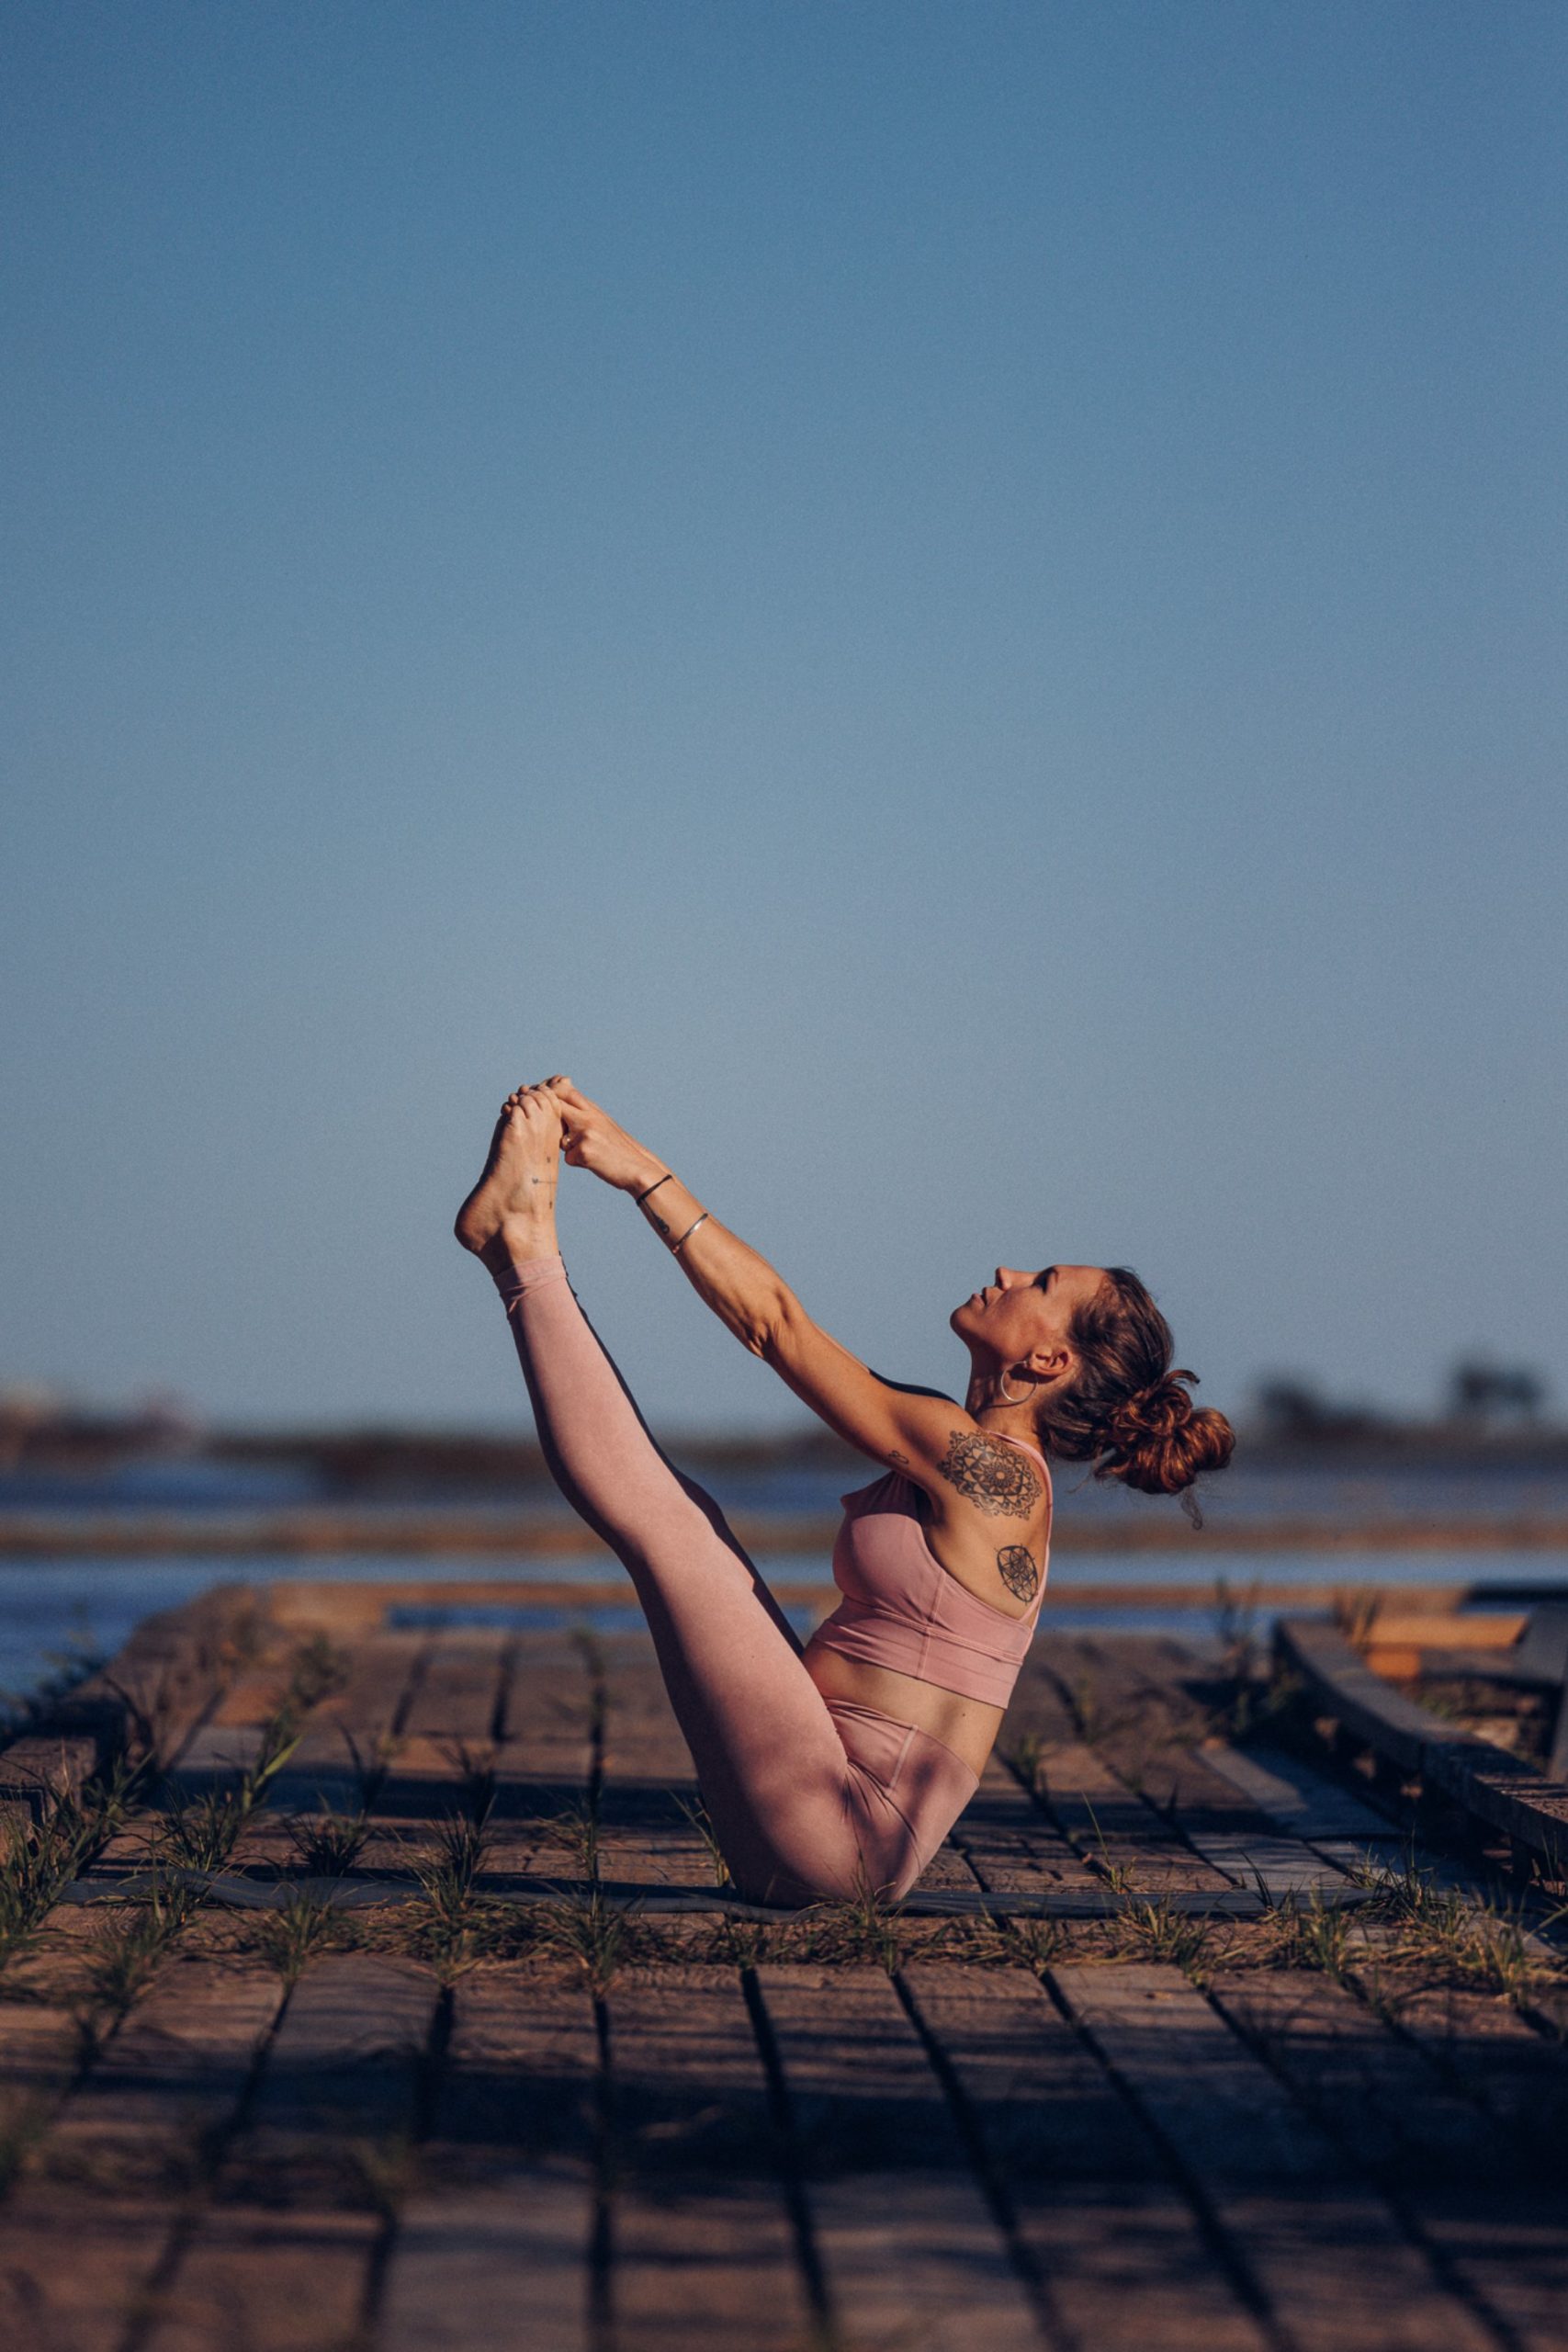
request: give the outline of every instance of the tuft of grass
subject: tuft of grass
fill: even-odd
[[[870,1960],[891,1975],[899,1966],[904,1955],[899,1916],[863,1881],[850,1898],[810,1906],[800,1924],[804,1948],[801,1957],[827,1964]]]
[[[344,1727],[342,1732],[355,1785],[360,1814],[371,1813],[381,1792],[392,1763],[403,1744],[400,1736],[386,1731],[363,1747],[352,1731]]]
[[[175,1804],[169,1813],[165,1834],[166,1849],[179,1863],[197,1871],[218,1872],[227,1864],[244,1827],[299,1744],[301,1734],[294,1709],[287,1702],[263,1727],[256,1760],[242,1773],[236,1786],[211,1790],[198,1798]]]
[[[533,1915],[531,1940],[536,1950],[581,1966],[596,1998],[603,1996],[629,1955],[634,1924],[632,1907],[612,1905],[596,1880],[581,1893],[573,1893],[536,1907]]]
[[[476,1959],[491,1902],[478,1892],[478,1882],[484,1870],[491,1840],[487,1822],[455,1814],[448,1816],[437,1828],[434,1853],[413,1856],[411,1865],[421,1887],[413,1925],[422,1946],[433,1960],[443,1981],[448,1981]]]
[[[457,1793],[458,1809],[466,1819],[479,1826],[487,1822],[494,1807],[497,1785],[496,1757],[493,1746],[472,1751],[463,1741],[452,1743],[447,1751],[460,1776]]]
[[[178,1880],[155,1872],[145,1894],[139,1899],[130,1917],[100,1926],[87,1945],[84,1960],[82,1988],[73,2005],[85,2061],[91,2057],[153,1984],[174,1943],[200,1905],[200,1894]]]
[[[322,1800],[314,1814],[298,1814],[288,1822],[288,1833],[307,1875],[340,1879],[353,1870],[366,1844],[370,1825],[364,1812],[351,1815],[337,1813]]]
[[[320,1898],[296,1892],[281,1908],[262,1915],[257,1936],[263,1954],[280,1975],[287,1989],[292,1990],[312,1953],[338,1940],[340,1923],[333,1905]]]
[[[8,1820],[0,1830],[0,1969],[32,1947],[47,1915],[73,1879],[91,1862],[123,1824],[138,1778],[136,1769],[121,1760],[107,1776],[88,1783],[81,1792],[62,1797],[41,1824]]]
[[[1178,1911],[1168,1895],[1157,1899],[1145,1899],[1130,1905],[1114,1922],[1111,1943],[1116,1957],[1172,1964],[1198,1984],[1204,1981],[1207,1962],[1212,1958],[1210,1922]]]
[[[542,1847],[558,1849],[573,1859],[582,1877],[595,1884],[601,1876],[600,1865],[602,1838],[598,1807],[592,1804],[578,1804],[569,1806],[537,1827],[538,1841]]]
[[[1092,1805],[1086,1797],[1084,1801],[1093,1828],[1098,1852],[1086,1857],[1090,1866],[1099,1871],[1113,1893],[1120,1894],[1131,1893],[1135,1885],[1135,1873],[1131,1864],[1115,1861],[1112,1857]]]
[[[709,1816],[700,1799],[694,1802],[682,1797],[678,1800],[681,1810],[700,1838],[708,1854],[716,1885],[721,1889],[731,1886],[733,1883],[729,1868],[720,1848]]]
[[[348,1655],[334,1645],[324,1634],[318,1634],[303,1644],[294,1656],[288,1689],[280,1712],[295,1716],[307,1713],[344,1686],[348,1678]]]
[[[767,1923],[721,1913],[714,1929],[711,1957],[716,1962],[743,1971],[754,1969],[769,1957],[772,1948],[772,1939]]]
[[[1388,1926],[1393,1931],[1383,1956],[1387,1962],[1418,1968],[1452,1985],[1504,1996],[1517,2007],[1527,2005],[1532,1992],[1555,1976],[1551,1967],[1530,1951],[1529,1924],[1517,1908],[1486,1904],[1458,1890],[1438,1887],[1431,1872],[1419,1870],[1411,1854],[1398,1869],[1370,1860],[1353,1875],[1372,1895],[1359,1916]]]
[[[1321,1890],[1314,1886],[1304,1900],[1292,1892],[1272,1908],[1271,1916],[1279,1940],[1276,1957],[1281,1966],[1315,1970],[1342,1984],[1349,1973],[1349,1917],[1342,1907],[1325,1902]]]

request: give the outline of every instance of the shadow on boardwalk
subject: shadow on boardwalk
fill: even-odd
[[[1333,1766],[1286,1711],[1170,1641],[1043,1634],[979,1795],[908,1907],[765,1915],[727,1897],[647,1647],[543,1634],[273,1625],[236,1591],[148,1628],[62,1723],[0,1758],[12,1822],[0,1921],[0,2341],[55,2352],[630,2352],[636,2347],[1101,2352],[1512,2352],[1568,2344],[1568,2241],[1561,2194],[1568,2083],[1550,1892],[1508,1895],[1484,1856],[1417,1846],[1397,1797]],[[104,1777],[117,1740],[133,1770]]]

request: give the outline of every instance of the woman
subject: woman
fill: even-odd
[[[492,1273],[510,1318],[548,1464],[563,1493],[626,1564],[648,1618],[673,1709],[693,1755],[714,1832],[738,1888],[758,1901],[789,1905],[867,1893],[896,1901],[911,1887],[976,1789],[1034,1626],[1044,1583],[1052,1508],[1047,1456],[1099,1460],[1095,1473],[1148,1491],[1177,1492],[1230,1458],[1233,1436],[1223,1415],[1191,1408],[1189,1372],[1170,1371],[1170,1333],[1145,1290],[1127,1270],[1059,1264],[1033,1273],[1003,1268],[949,1318],[972,1360],[965,1404],[882,1380],[815,1324],[773,1268],[709,1215],[676,1175],[563,1078],[519,1089],[504,1104],[482,1177],[457,1216],[457,1237]],[[710,1498],[667,1464],[576,1302],[557,1249],[555,1196],[560,1154],[633,1198],[704,1300],[822,1419],[889,1472],[850,1498],[832,1565],[844,1599],[803,1648]]]

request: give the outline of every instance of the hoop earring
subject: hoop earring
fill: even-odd
[[[998,1388],[1001,1398],[1007,1405],[1014,1407],[1024,1404],[1030,1401],[1029,1392],[1026,1391],[1023,1396],[1015,1398],[1010,1393],[1006,1383],[1005,1374],[999,1374],[998,1379]]]

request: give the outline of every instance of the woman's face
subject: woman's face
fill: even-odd
[[[1100,1266],[1056,1264],[1031,1272],[998,1266],[993,1283],[972,1295],[950,1317],[951,1327],[976,1357],[1002,1366],[1025,1365],[1043,1376],[1061,1376],[1074,1360],[1069,1331],[1074,1312],[1096,1295],[1105,1276]]]

